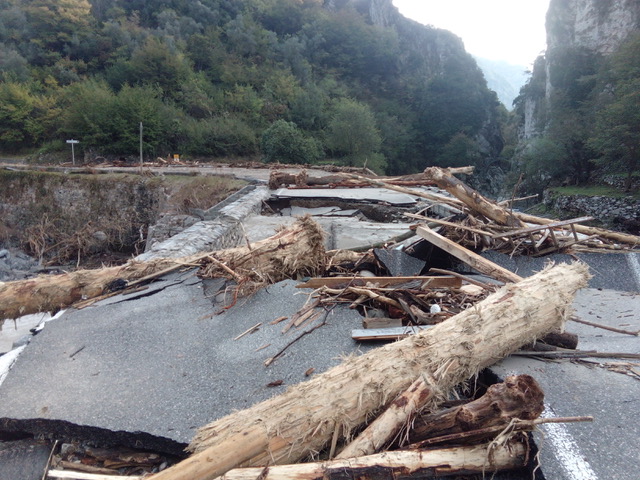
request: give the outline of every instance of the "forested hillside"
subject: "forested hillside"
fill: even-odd
[[[65,139],[79,139],[81,151],[88,159],[100,155],[136,157],[140,121],[144,127],[144,155],[149,158],[177,153],[198,158],[251,157],[274,161],[308,163],[330,160],[350,165],[364,165],[391,173],[411,172],[432,165],[490,164],[503,148],[497,122],[499,107],[495,94],[489,91],[480,70],[454,35],[403,19],[388,0],[91,0],[0,0],[0,150],[4,152],[65,152]]]
[[[532,77],[516,99],[516,114],[524,141],[520,153],[514,157],[514,168],[524,173],[527,189],[539,192],[550,185],[599,183],[606,176],[624,176],[624,188],[630,191],[635,176],[640,172],[640,3],[636,1],[616,2],[609,0],[584,0],[569,2],[561,0],[552,0],[547,17],[547,53],[536,61]]]

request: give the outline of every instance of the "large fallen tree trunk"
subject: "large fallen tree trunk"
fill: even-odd
[[[431,179],[441,188],[452,194],[469,208],[502,225],[524,227],[526,222],[541,225],[548,225],[556,222],[558,220],[548,219],[506,209],[499,204],[483,196],[460,180],[453,176],[454,171],[437,167],[430,167],[425,170],[426,177]],[[640,237],[635,235],[576,224],[572,227],[577,232],[585,235],[602,237],[606,239],[631,245],[640,245]]]
[[[526,467],[528,459],[528,445],[522,436],[517,436],[500,445],[481,444],[473,446],[417,451],[394,451],[343,460],[275,466],[263,468],[245,468],[230,470],[219,480],[336,480],[369,478],[379,480],[395,480],[399,478],[414,478],[423,480],[445,476],[481,474]]]
[[[195,455],[154,476],[154,480],[195,480],[212,479],[238,466],[261,466],[296,462],[325,448],[331,443],[335,444],[350,439],[355,431],[388,405],[416,379],[422,374],[435,393],[433,403],[440,401],[458,384],[534,339],[560,328],[569,314],[575,292],[586,285],[589,276],[587,265],[577,263],[551,267],[516,284],[506,285],[475,306],[431,328],[411,337],[352,358],[307,382],[292,387],[286,393],[220,419],[201,429],[190,446]]]
[[[294,174],[272,169],[268,183],[269,188],[273,190],[291,185],[298,187],[331,186],[337,186],[351,188],[357,188],[370,185],[370,181],[369,177],[361,177],[364,179],[348,178],[343,174],[328,175],[321,177],[312,177],[307,174],[306,169]],[[375,180],[398,186],[416,186],[429,185],[435,183],[424,175],[424,173],[418,173],[403,176],[387,177],[383,177],[375,176]],[[467,167],[452,168],[448,170],[456,174],[472,174],[475,167],[469,166]]]
[[[501,225],[516,227],[525,227],[524,223],[520,220],[510,211],[504,208],[497,203],[483,196],[479,193],[454,176],[450,170],[437,167],[428,167],[424,172],[426,177],[434,181],[438,186],[453,195],[467,205],[470,209],[479,213]]]
[[[175,259],[163,259],[146,262],[131,261],[122,266],[91,270],[84,270],[58,275],[50,275],[0,284],[0,319],[10,319],[37,312],[56,311],[72,305],[76,302],[96,297],[114,290],[121,289],[135,281],[147,279],[184,267],[201,267],[201,275],[208,277],[218,276],[231,278],[237,281],[243,289],[300,275],[315,275],[325,263],[325,254],[322,230],[315,221],[305,217],[271,237],[250,245]]]

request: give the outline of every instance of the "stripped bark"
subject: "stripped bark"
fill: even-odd
[[[292,387],[283,394],[222,418],[201,429],[189,448],[195,455],[154,476],[154,480],[201,480],[214,478],[237,466],[261,466],[296,462],[327,447],[336,434],[342,441],[350,439],[354,431],[387,406],[423,372],[435,379],[433,406],[458,384],[522,346],[562,326],[569,314],[575,292],[586,285],[589,276],[587,265],[577,263],[551,267],[516,284],[508,284],[481,302],[446,321],[406,339],[346,360],[340,365],[308,381]]]
[[[389,408],[377,418],[353,441],[346,446],[336,458],[342,459],[372,454],[378,452],[398,434],[404,425],[409,423],[411,417],[418,411],[423,408],[426,403],[432,399],[437,390],[436,381],[421,375],[409,388],[393,401]]]
[[[122,266],[91,270],[81,270],[60,275],[43,275],[30,279],[0,284],[0,319],[10,319],[37,312],[53,312],[70,306],[79,301],[94,298],[114,290],[122,289],[136,280],[147,279],[184,267],[201,267],[200,275],[207,277],[225,277],[240,281],[242,287],[262,285],[299,275],[313,275],[326,263],[322,230],[315,221],[305,217],[298,220],[291,226],[280,231],[270,238],[245,246],[176,259],[162,259],[146,262],[131,261]]]
[[[513,419],[528,420],[533,420],[539,417],[543,410],[544,394],[537,382],[529,375],[508,376],[504,382],[492,385],[482,397],[464,405],[448,409],[429,415],[417,417],[409,436],[409,443],[416,443],[427,439],[466,431],[475,430],[498,425],[508,425]]]

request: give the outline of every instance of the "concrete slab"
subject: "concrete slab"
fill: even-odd
[[[289,281],[270,286],[219,315],[213,313],[218,310],[205,295],[202,283],[191,276],[180,284],[180,275],[173,275],[165,288],[138,298],[114,297],[111,301],[78,311],[69,310],[34,338],[17,360],[0,389],[0,429],[60,437],[89,438],[106,443],[112,442],[178,454],[199,427],[215,419],[281,392],[289,385],[305,380],[305,371],[312,367],[321,372],[339,363],[339,357],[362,348],[351,339],[350,330],[361,325],[361,317],[345,307],[328,313],[326,324],[293,344],[274,364],[267,368],[262,364],[303,331],[293,329],[283,336],[282,325],[268,325],[276,317],[293,315],[308,297]],[[234,340],[240,334],[259,322],[264,323],[256,333]],[[266,384],[282,379],[282,386],[271,388]]]
[[[363,221],[352,218],[333,218],[319,217],[314,219],[321,225],[326,235],[325,246],[328,250],[337,249],[347,249],[356,247],[372,245],[389,240],[394,237],[401,235],[409,231],[410,224],[402,223],[383,223]],[[296,217],[282,216],[253,216],[247,218],[243,223],[244,231],[249,241],[253,242],[272,236],[279,226],[292,224]]]
[[[394,205],[413,205],[417,203],[417,197],[392,191],[382,188],[349,188],[317,189],[290,189],[282,188],[273,193],[274,196],[280,198],[294,198],[333,199],[338,198],[342,200],[375,202],[386,203]]]
[[[640,422],[636,413],[640,407],[640,384],[637,377],[640,367],[635,363],[636,376],[613,372],[611,368],[624,372],[629,366],[629,360],[604,359],[590,359],[586,362],[572,362],[567,360],[548,362],[512,356],[490,369],[500,377],[516,373],[530,374],[540,383],[545,393],[546,416],[571,416],[592,415],[596,418],[593,423],[547,425],[542,427],[543,436],[536,439],[541,452],[542,473],[546,479],[561,480],[603,480],[607,479],[634,480],[638,478],[637,466],[640,462],[637,440],[640,436]],[[629,330],[640,330],[640,296],[611,290],[587,289],[578,293],[574,306],[579,317],[586,320]],[[640,353],[640,338],[598,329],[569,321],[566,329],[580,336],[579,349],[596,351]]]

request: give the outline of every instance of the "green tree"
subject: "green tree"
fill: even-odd
[[[336,102],[332,116],[328,124],[326,144],[333,154],[344,159],[350,165],[364,165],[368,158],[373,159],[380,161],[380,149],[382,140],[376,125],[375,117],[370,107],[366,104],[351,99],[343,98]]]
[[[64,132],[82,141],[84,146],[97,148],[104,153],[122,155],[136,154],[139,149],[139,125],[141,121],[144,127],[143,148],[149,155],[154,153],[165,137],[169,120],[163,116],[165,109],[158,90],[151,87],[128,86],[126,84],[116,96],[104,82],[87,81],[70,87],[66,96],[67,105],[64,116]]]
[[[540,194],[555,181],[558,183],[557,179],[565,178],[570,174],[570,170],[567,166],[567,153],[562,144],[560,144],[548,138],[537,138],[532,140],[524,147],[523,151],[516,156],[516,164],[514,169],[523,179],[523,186],[526,191]]]
[[[460,167],[470,165],[476,165],[480,157],[477,143],[471,139],[466,135],[462,133],[458,133],[452,137],[449,141],[443,148],[436,160],[436,164],[443,167]]]
[[[16,2],[22,4],[31,32],[31,42],[45,50],[61,53],[65,46],[70,44],[74,37],[85,37],[89,35],[92,20],[90,3],[86,0],[31,0],[27,2]]]
[[[610,93],[603,108],[597,113],[595,129],[588,143],[597,153],[596,162],[605,169],[611,171],[623,171],[626,175],[625,190],[630,190],[633,174],[640,169],[640,35],[636,35],[627,41],[610,59],[607,78],[609,85]]]
[[[180,91],[181,85],[185,82],[192,71],[183,54],[170,48],[166,43],[155,37],[149,37],[141,48],[135,51],[130,59],[132,77],[128,83],[141,85],[142,84],[159,86],[164,96],[169,97]]]
[[[266,162],[277,162],[301,164],[314,163],[321,158],[322,154],[321,148],[316,140],[312,138],[307,138],[304,134],[294,123],[283,120],[278,120],[271,125],[262,135],[261,148]]]
[[[0,145],[9,150],[16,150],[28,145],[27,124],[34,108],[35,100],[29,89],[25,85],[17,83],[0,83]]]

